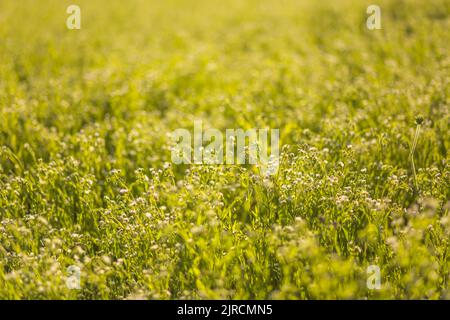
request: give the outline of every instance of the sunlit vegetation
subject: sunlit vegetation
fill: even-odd
[[[189,299],[193,298],[254,299],[450,299],[450,165],[449,160],[450,130],[450,2],[445,0],[377,0],[382,11],[382,30],[366,29],[368,1],[234,0],[159,1],[47,0],[0,0],[0,299]],[[264,177],[256,165],[178,165],[171,163],[171,132],[178,128],[191,129],[195,119],[212,128],[271,128],[280,130],[280,166],[276,175]],[[66,29],[67,7],[74,2],[81,7],[81,30]],[[69,289],[66,284],[68,266],[81,267],[81,290]],[[381,268],[381,290],[370,290],[366,284],[370,264]]]

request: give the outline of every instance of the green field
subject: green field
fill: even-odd
[[[450,0],[376,0],[382,11],[382,30],[366,29],[367,7],[374,1],[230,0],[153,0],[72,0],[0,0],[0,299],[450,299],[450,261]],[[171,131],[180,128],[190,129],[199,118],[208,128],[271,128],[280,129],[280,166],[276,175],[263,176],[256,165],[177,165],[171,162]],[[81,30],[68,30],[66,8],[75,2],[81,9]],[[367,268],[373,264],[381,269],[381,289],[369,289]],[[80,289],[66,286],[73,266],[80,269]]]

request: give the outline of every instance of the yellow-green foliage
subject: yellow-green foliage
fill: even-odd
[[[382,30],[366,30],[366,8],[374,1],[220,0],[126,0],[37,0],[0,0],[0,298],[27,299],[121,298],[330,299],[426,298],[449,299],[450,215],[449,111],[450,75],[450,2],[446,0],[381,0]],[[178,128],[191,128],[195,118],[212,128],[280,128],[282,151],[278,175],[262,178],[254,166],[231,166],[173,165],[170,161],[170,132]],[[67,7],[74,2],[81,7],[81,30],[66,29]],[[67,267],[73,265],[81,267],[81,290],[71,290],[66,287]],[[381,267],[381,290],[369,290],[366,285],[368,265]],[[419,133],[416,146],[412,151],[416,128]]]

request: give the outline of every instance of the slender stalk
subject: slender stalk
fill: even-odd
[[[410,152],[409,156],[411,163],[413,174],[414,179],[415,191],[418,192],[419,190],[417,181],[417,177],[416,172],[414,160],[414,154],[417,144],[418,138],[420,133],[420,129],[421,125],[419,124],[417,124],[413,142]]]

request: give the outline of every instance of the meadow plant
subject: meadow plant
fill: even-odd
[[[76,0],[81,12],[81,28],[67,28],[65,22],[76,10],[67,14],[68,1],[1,0],[0,11],[0,299],[449,299],[450,263],[450,112],[450,36],[450,2],[445,0],[410,1],[380,0],[382,28],[367,29],[367,1],[334,1],[216,0],[126,1]],[[172,162],[172,132],[180,127],[191,131],[196,118],[223,133],[228,127],[246,131],[255,128],[279,129],[279,155],[275,174],[263,175],[257,165],[246,162],[220,165]],[[371,277],[379,269],[379,283]]]

